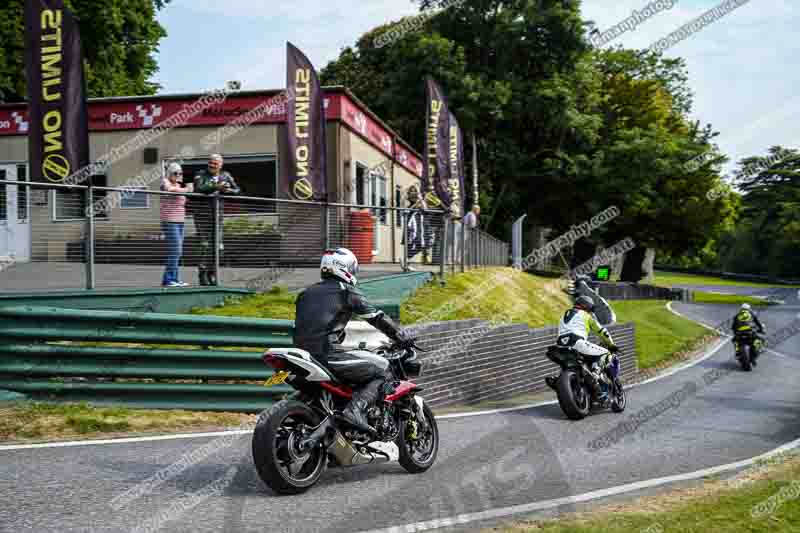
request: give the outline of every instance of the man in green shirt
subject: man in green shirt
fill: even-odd
[[[199,203],[194,210],[194,221],[201,239],[201,255],[199,265],[199,283],[204,286],[217,285],[217,275],[213,252],[215,237],[221,218],[222,205],[219,212],[215,212],[213,199],[209,198],[208,203]],[[218,154],[212,154],[209,159],[208,168],[197,173],[194,179],[194,192],[206,194],[210,197],[222,194],[238,194],[242,191],[228,172],[222,170],[223,160],[222,156]]]

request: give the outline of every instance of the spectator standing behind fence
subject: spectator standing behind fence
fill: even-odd
[[[477,229],[479,225],[480,206],[475,204],[470,211],[463,218],[463,230],[467,232],[464,238],[465,248],[465,260],[469,263],[473,263],[477,258],[477,240],[473,235],[472,231]]]
[[[403,266],[404,270],[414,270],[410,265],[411,259],[428,247],[432,236],[432,232],[428,231],[426,218],[424,211],[427,207],[425,200],[420,194],[416,186],[413,185],[409,187],[406,196],[408,207],[414,211],[408,211],[406,232],[403,236],[403,243],[407,248],[407,256],[408,262]]]
[[[473,229],[477,228],[479,219],[478,218],[480,214],[480,209],[479,205],[473,205],[472,210],[465,215],[463,219],[464,226],[469,229]]]
[[[213,251],[216,235],[221,218],[221,213],[215,212],[213,197],[222,194],[240,194],[240,189],[230,174],[226,171],[222,171],[223,157],[218,154],[213,154],[209,157],[208,168],[197,173],[194,179],[194,191],[212,196],[207,202],[200,201],[193,210],[195,223],[201,242],[201,255],[199,263],[199,281],[202,286],[217,285],[217,274]]]
[[[160,217],[162,231],[166,239],[168,250],[168,256],[162,282],[162,287],[184,287],[189,285],[180,280],[180,271],[179,267],[183,249],[184,231],[187,197],[175,195],[163,195],[160,199]],[[192,192],[192,183],[184,186],[182,167],[176,163],[171,163],[168,168],[167,175],[163,179],[160,187],[162,191],[177,193]]]

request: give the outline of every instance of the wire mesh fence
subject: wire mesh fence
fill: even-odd
[[[442,211],[380,206],[305,202],[270,198],[169,192],[136,188],[95,187],[32,183],[2,173],[0,183],[0,286],[5,292],[97,288],[141,288],[195,286],[226,286],[265,290],[278,281],[303,286],[318,279],[319,258],[326,248],[347,247],[358,257],[363,277],[413,270],[428,270],[442,275],[484,266],[509,264],[509,245],[479,229],[469,229]]]

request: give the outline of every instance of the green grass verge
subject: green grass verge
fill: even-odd
[[[664,301],[654,300],[629,300],[610,302],[617,315],[618,323],[634,322],[636,334],[636,345],[639,367],[645,369],[652,367],[672,358],[681,353],[694,348],[703,342],[708,334],[708,330],[692,321],[674,314],[667,309]]]
[[[727,279],[717,277],[691,274],[676,273],[670,272],[654,271],[654,284],[660,286],[689,285],[733,286],[764,288],[773,288],[777,287],[790,288],[800,288],[800,286],[779,285],[756,282],[751,282]]]
[[[708,481],[699,489],[677,490],[664,495],[645,498],[638,502],[566,519],[530,522],[508,527],[499,527],[484,531],[500,531],[504,533],[706,533],[743,533],[764,532],[787,533],[800,531],[800,484],[796,481],[800,472],[800,461],[793,460],[776,467],[770,467],[767,473],[740,487],[717,481]]]
[[[401,306],[401,323],[410,324],[421,322],[470,319],[475,318],[508,322],[525,323],[534,328],[556,324],[564,310],[571,304],[568,295],[562,291],[562,283],[555,279],[534,276],[509,268],[484,268],[447,276],[444,288],[432,283],[419,289]]]
[[[77,438],[118,433],[145,433],[226,427],[234,427],[255,419],[252,415],[233,413],[199,412],[176,410],[157,410],[135,409],[120,407],[94,407],[84,403],[45,403],[24,401],[4,404],[0,405],[0,441],[48,440],[70,438]]]
[[[775,302],[768,301],[762,298],[757,298],[749,296],[732,294],[723,294],[698,291],[693,291],[693,303],[725,304],[742,304],[747,303],[756,306],[764,306],[775,305]]]
[[[191,314],[200,315],[231,316],[255,318],[283,319],[295,320],[295,303],[297,295],[289,292],[287,288],[282,286],[273,286],[270,291],[260,294],[242,297],[238,296],[227,297],[224,303],[218,306],[192,309]]]

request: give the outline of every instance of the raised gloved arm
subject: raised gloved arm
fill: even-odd
[[[593,314],[589,314],[589,327],[588,329],[598,335],[605,345],[612,353],[618,351],[618,348],[614,342],[612,337],[608,329],[601,325]]]
[[[350,287],[348,297],[350,306],[354,315],[363,319],[395,342],[404,342],[410,340],[410,336],[386,314],[369,303],[363,293],[356,289]]]

